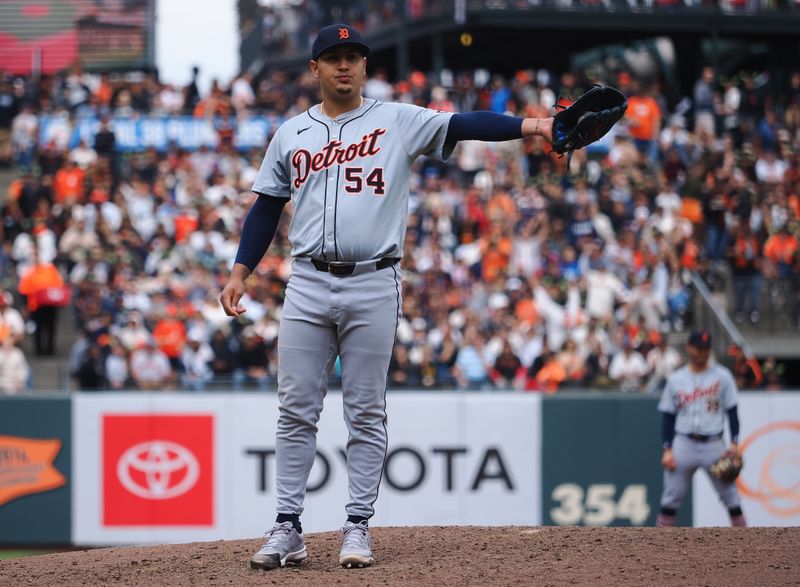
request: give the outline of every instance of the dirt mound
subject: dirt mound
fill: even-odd
[[[310,557],[302,565],[265,572],[251,570],[247,561],[260,544],[260,539],[157,546],[98,549],[0,561],[0,585],[247,585],[279,584],[284,585],[595,585],[800,585],[800,528],[679,528],[671,529],[637,528],[416,527],[412,528],[373,528],[375,563],[371,568],[346,570],[338,566],[339,534],[333,533],[308,534],[306,541]]]

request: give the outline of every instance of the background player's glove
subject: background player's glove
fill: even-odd
[[[584,147],[602,138],[624,114],[628,106],[625,96],[618,90],[609,86],[595,85],[569,106],[558,112],[554,115],[552,130],[552,150],[559,154],[567,153],[567,170],[574,150]]]
[[[742,456],[732,451],[726,451],[716,462],[711,465],[710,469],[712,474],[723,482],[732,483],[736,480],[743,467],[743,461]]]

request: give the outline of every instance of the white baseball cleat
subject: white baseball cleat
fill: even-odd
[[[361,568],[369,566],[373,561],[371,547],[371,539],[367,521],[365,520],[357,524],[348,521],[341,530],[342,538],[342,547],[340,551],[339,561],[342,566],[346,568]]]

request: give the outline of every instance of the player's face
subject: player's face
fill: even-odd
[[[337,95],[344,98],[361,94],[361,86],[365,76],[366,66],[366,59],[357,48],[345,46],[336,47],[324,52],[316,61],[311,60],[311,70],[320,81],[323,96],[328,95]]]
[[[689,344],[687,347],[687,353],[690,361],[695,367],[704,368],[707,364],[710,357],[711,349],[701,349]]]

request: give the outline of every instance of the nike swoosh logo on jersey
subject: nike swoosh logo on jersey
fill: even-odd
[[[305,131],[311,128],[310,126],[305,128],[297,130],[297,135],[299,135]]]

